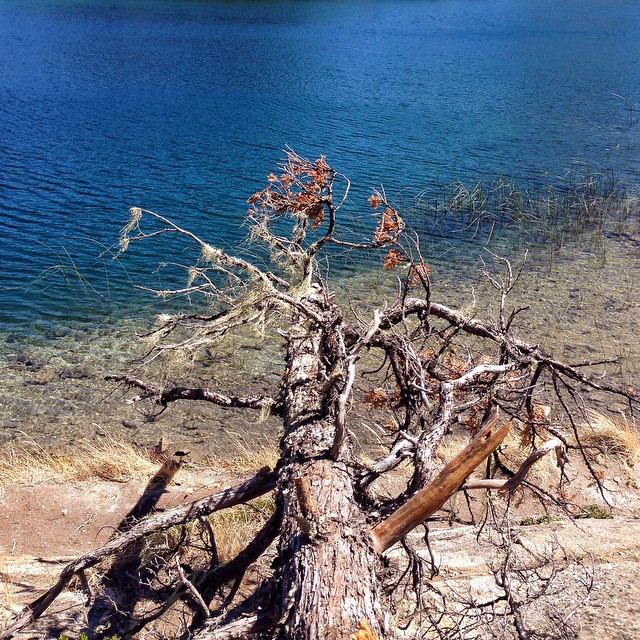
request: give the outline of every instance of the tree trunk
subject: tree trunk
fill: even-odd
[[[283,624],[279,636],[284,639],[343,640],[355,633],[361,620],[366,620],[373,629],[380,633],[382,618],[376,574],[377,559],[369,529],[354,498],[350,470],[345,464],[326,460],[318,460],[301,465],[296,471],[297,484],[308,489],[309,501],[300,498],[304,490],[299,490],[289,496],[281,556],[288,559],[281,569],[278,582],[282,585]]]
[[[336,429],[337,397],[345,380],[345,361],[328,336],[316,328],[298,324],[290,336],[288,350],[287,397],[280,485],[284,516],[276,584],[280,585],[280,610],[282,615],[277,637],[289,640],[303,639],[346,640],[358,630],[360,621],[365,620],[377,634],[381,633],[382,617],[376,573],[377,558],[369,528],[354,496],[352,468],[346,460],[332,460],[331,453]]]

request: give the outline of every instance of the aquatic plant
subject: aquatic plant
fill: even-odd
[[[455,236],[482,236],[488,245],[494,236],[515,231],[527,237],[530,242],[541,243],[560,249],[568,238],[581,238],[585,233],[605,232],[636,234],[640,223],[640,198],[637,193],[629,192],[624,183],[607,174],[570,173],[551,182],[543,181],[523,185],[511,178],[500,176],[493,180],[467,183],[459,181],[434,187],[419,194],[410,224],[417,229],[424,241],[435,235]]]

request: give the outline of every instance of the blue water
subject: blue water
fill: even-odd
[[[132,204],[156,210],[199,232],[215,245],[238,246],[247,229],[241,227],[246,197],[261,187],[287,144],[307,157],[325,153],[332,165],[350,177],[354,186],[349,206],[353,216],[367,211],[365,197],[381,181],[390,195],[410,207],[414,196],[436,183],[508,175],[529,182],[550,183],[577,166],[610,172],[634,185],[640,184],[640,6],[632,0],[499,0],[230,2],[196,1],[0,0],[0,328],[18,331],[42,322],[76,319],[89,321],[129,312],[135,296],[130,282],[161,283],[154,246],[139,246],[118,263],[102,252],[112,246]]]

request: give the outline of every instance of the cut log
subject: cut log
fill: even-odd
[[[440,508],[444,503],[462,484],[475,468],[495,450],[505,438],[511,425],[507,422],[497,426],[498,413],[495,407],[478,433],[464,449],[448,463],[431,483],[416,493],[385,520],[374,527],[372,534],[376,550],[381,553],[403,538],[408,533],[423,522]]]

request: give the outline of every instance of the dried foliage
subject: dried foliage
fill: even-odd
[[[30,447],[15,448],[10,446],[3,447],[3,457],[6,467],[5,471],[0,479],[0,486],[16,484],[38,485],[47,481],[79,481],[98,478],[111,481],[124,481],[134,478],[143,478],[153,472],[156,466],[154,449],[146,450],[139,446],[113,438],[108,438],[95,443],[86,442],[74,447],[73,451],[67,451],[56,448],[51,449],[34,444]]]
[[[378,640],[378,637],[375,633],[371,628],[367,621],[363,619],[360,621],[358,630],[350,636],[350,640]]]
[[[615,417],[593,410],[587,410],[587,424],[581,437],[584,445],[588,447],[592,447],[602,454],[610,454],[620,457],[632,467],[640,461],[640,434],[635,423],[623,415]]]

